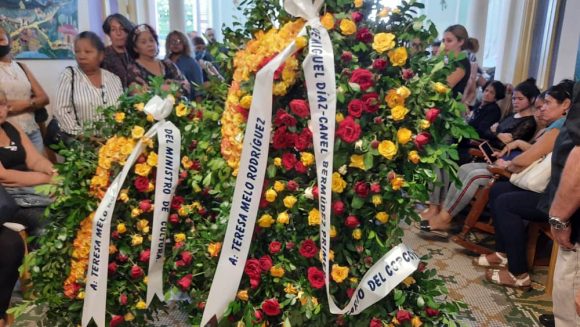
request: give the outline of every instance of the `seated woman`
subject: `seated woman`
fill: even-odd
[[[477,265],[489,268],[486,272],[486,279],[493,283],[513,287],[529,287],[531,283],[526,260],[525,225],[524,220],[542,222],[548,222],[548,214],[536,207],[542,198],[542,194],[524,190],[508,182],[498,182],[491,188],[489,206],[491,208],[495,227],[496,252],[488,255],[483,255],[473,261]],[[571,107],[571,98],[573,82],[565,81],[552,87],[546,92],[545,103],[542,109],[542,115],[547,121],[564,116]],[[543,156],[552,152],[556,139],[553,135],[559,131],[553,130],[545,133],[543,138],[552,136],[553,142],[542,147],[533,146],[512,161],[507,167],[509,171],[520,172],[539,156]]]
[[[105,48],[105,56],[101,66],[119,77],[122,83],[123,88],[127,89],[127,67],[131,60],[126,50],[126,41],[129,33],[135,25],[124,16],[118,13],[116,13],[108,16],[105,20],[102,27],[103,31],[109,38],[111,42],[111,45]]]
[[[142,24],[135,27],[128,35],[126,48],[130,55],[134,60],[128,67],[128,85],[134,89],[140,86],[147,88],[150,78],[155,77],[162,77],[167,82],[179,83],[182,87],[183,95],[189,96],[190,90],[190,84],[185,78],[181,72],[174,63],[167,59],[159,61],[156,57],[159,51],[159,46],[158,37],[154,29],[150,26],[146,24]]]
[[[485,84],[481,105],[474,110],[473,110],[467,122],[471,126],[477,131],[481,138],[486,138],[486,133],[490,130],[491,126],[498,122],[501,116],[501,111],[497,103],[497,102],[505,97],[505,85],[499,81],[490,81]]]
[[[57,90],[55,114],[63,132],[74,136],[82,134],[86,128],[91,126],[93,122],[101,120],[101,116],[97,109],[99,107],[104,107],[116,104],[119,97],[123,92],[122,83],[118,76],[100,67],[104,57],[105,46],[99,37],[94,32],[86,31],[81,33],[75,38],[74,47],[75,55],[78,66],[74,67],[68,66],[61,75]]]
[[[190,100],[194,100],[196,95],[195,88],[199,86],[203,83],[203,72],[200,65],[195,59],[191,57],[192,51],[191,45],[186,36],[181,32],[177,31],[173,31],[167,35],[166,42],[166,59],[170,59],[174,63],[175,63],[180,70],[193,87],[190,96]]]

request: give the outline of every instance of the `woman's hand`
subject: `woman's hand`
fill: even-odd
[[[511,162],[512,161],[508,161],[501,159],[499,159],[494,162],[495,165],[502,168],[506,168]]]
[[[499,133],[497,136],[497,138],[505,144],[507,144],[513,141],[513,137],[511,133]]]
[[[493,124],[490,128],[491,132],[495,134],[497,132],[497,128],[499,124],[500,123],[497,123]]]

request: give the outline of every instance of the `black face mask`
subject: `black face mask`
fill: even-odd
[[[7,45],[0,45],[0,57],[3,57],[9,54],[11,50],[11,46],[9,44]]]

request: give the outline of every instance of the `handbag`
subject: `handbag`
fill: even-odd
[[[514,185],[523,189],[539,193],[544,192],[550,180],[551,172],[551,159],[552,153],[549,154],[539,159],[534,162],[521,172],[512,174],[509,181]]]
[[[19,206],[16,203],[12,196],[8,193],[2,185],[0,185],[0,225],[2,225],[6,222],[13,218],[14,214],[19,210]]]

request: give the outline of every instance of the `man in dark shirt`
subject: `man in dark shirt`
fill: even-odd
[[[548,194],[548,200],[551,205],[549,210],[550,222],[552,226],[552,234],[560,246],[554,275],[553,304],[556,326],[579,326],[580,320],[580,171],[580,83],[576,83],[574,90],[574,103],[568,114],[565,126],[561,131],[554,148],[552,156],[552,174],[550,183],[547,190]]]

